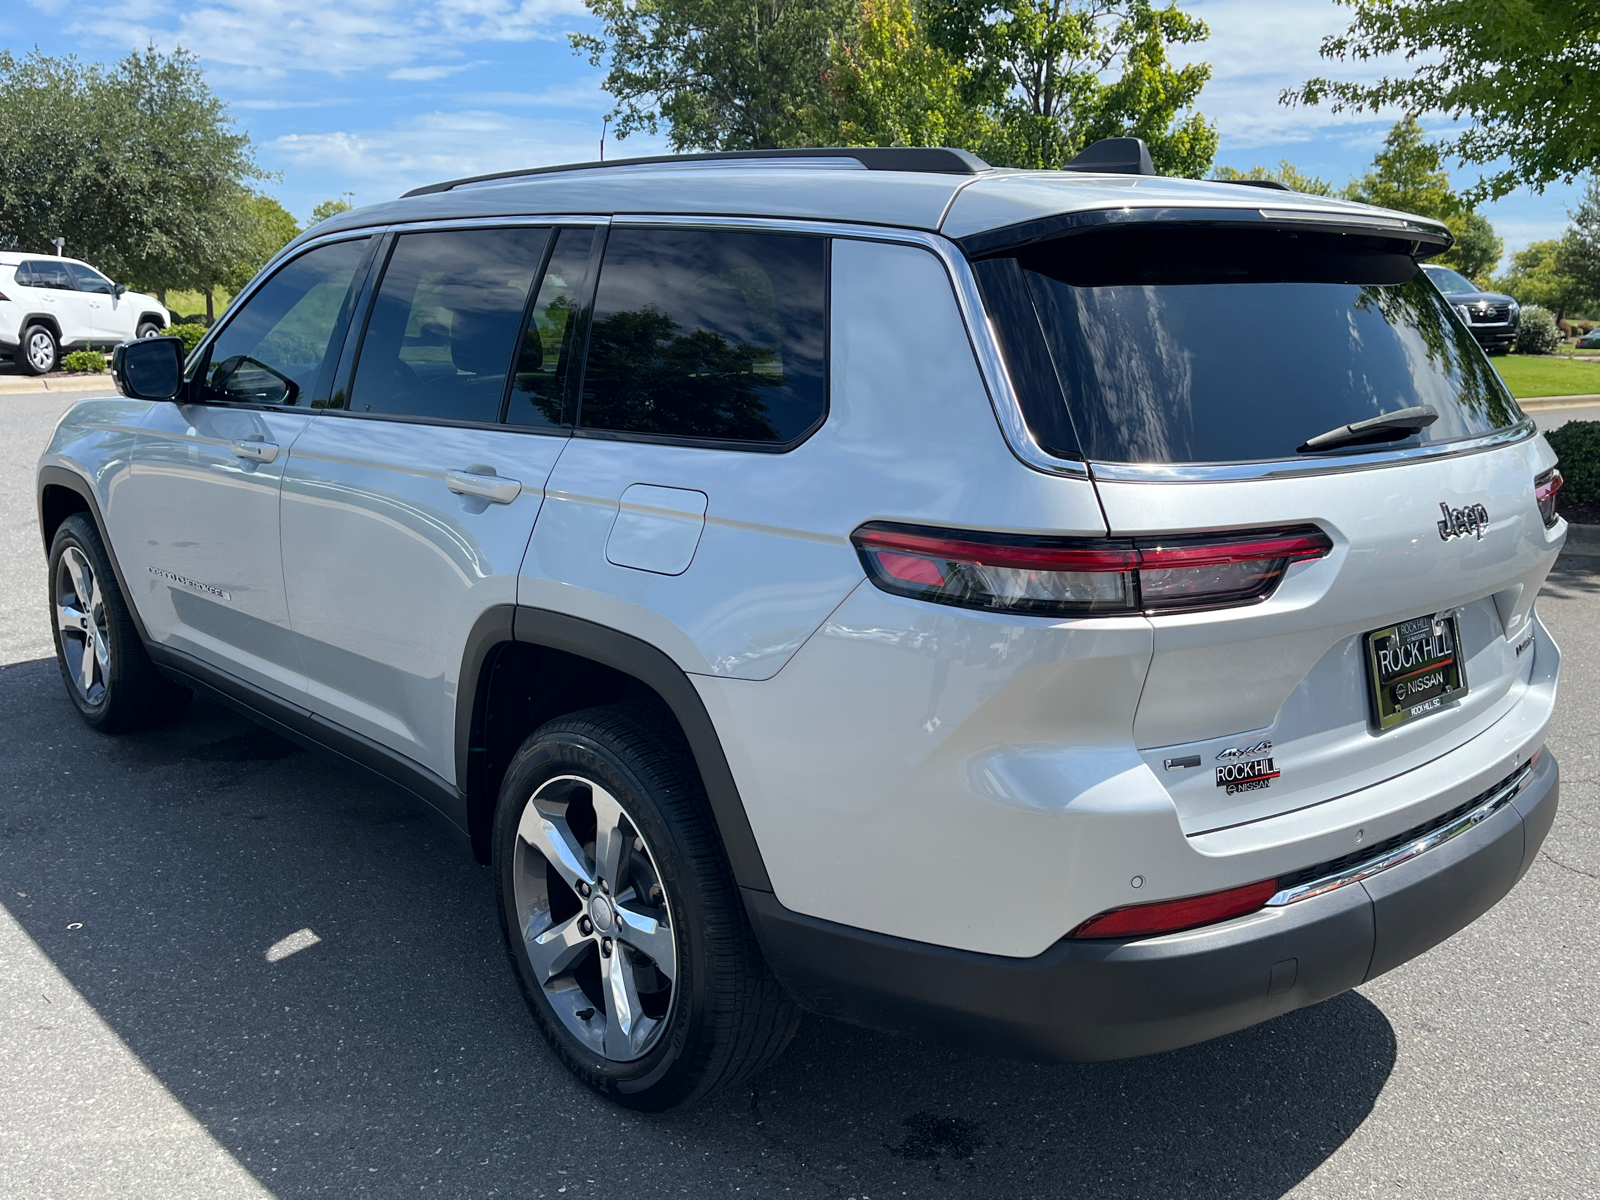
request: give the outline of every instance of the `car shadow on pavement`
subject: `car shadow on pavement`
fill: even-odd
[[[0,725],[8,734],[0,768],[0,901],[143,1063],[274,1195],[625,1196],[736,1194],[742,1197],[1279,1197],[1321,1164],[1364,1121],[1395,1064],[1396,1039],[1385,1015],[1356,992],[1199,1047],[1123,1063],[1045,1066],[987,1058],[808,1018],[787,1054],[751,1085],[685,1113],[643,1117],[606,1105],[570,1079],[541,1043],[500,950],[489,876],[396,790],[331,756],[298,748],[204,698],[170,729],[112,739],[87,731],[65,698],[53,659],[0,668]]]

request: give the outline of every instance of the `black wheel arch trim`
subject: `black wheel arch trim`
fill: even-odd
[[[118,585],[141,641],[151,650],[155,646],[141,617],[112,543],[94,487],[85,477],[65,467],[47,465],[39,468],[36,483],[36,503],[45,554],[49,555],[52,537],[46,526],[45,496],[48,489],[58,487],[73,493],[82,500],[95,523]]]

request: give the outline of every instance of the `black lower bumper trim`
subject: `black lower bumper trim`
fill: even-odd
[[[1547,752],[1512,805],[1460,837],[1372,878],[1312,898],[1186,933],[1128,941],[1060,941],[1035,959],[1020,959],[955,950],[878,934],[794,913],[769,893],[745,890],[746,907],[776,975],[803,1006],[817,1013],[888,1032],[914,1034],[1032,1059],[1086,1061],[1133,1057],[1207,1040],[1331,997],[1434,946],[1478,917],[1507,893],[1536,855],[1558,803],[1558,768]]]

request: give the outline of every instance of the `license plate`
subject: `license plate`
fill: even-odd
[[[1413,619],[1364,635],[1375,719],[1380,733],[1436,711],[1469,690],[1460,653],[1457,617],[1452,614],[1437,614]]]

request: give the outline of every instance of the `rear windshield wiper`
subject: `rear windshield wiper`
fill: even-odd
[[[1350,446],[1401,440],[1434,423],[1440,414],[1430,404],[1406,408],[1336,428],[1313,437],[1297,448],[1298,454]]]

